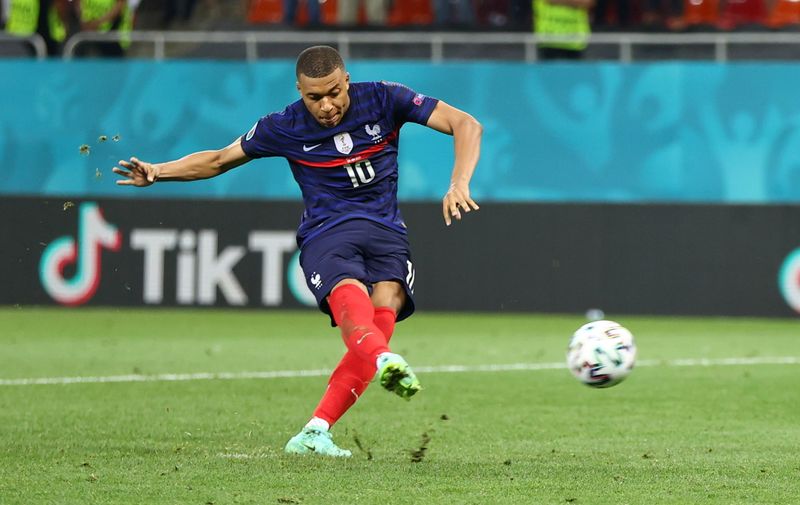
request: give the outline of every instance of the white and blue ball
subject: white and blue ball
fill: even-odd
[[[567,365],[572,374],[582,383],[592,387],[605,388],[618,384],[626,378],[634,367],[637,351],[632,333],[617,322],[606,320],[599,320],[585,324],[576,331],[570,340],[567,352]]]

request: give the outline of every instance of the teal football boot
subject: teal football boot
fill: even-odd
[[[376,376],[383,387],[388,390],[407,400],[423,388],[409,365],[400,355],[392,353],[382,353],[377,360],[377,371]]]
[[[285,452],[293,454],[316,454],[334,457],[351,457],[351,451],[339,448],[333,441],[330,431],[306,427],[300,432],[289,440],[285,447]]]

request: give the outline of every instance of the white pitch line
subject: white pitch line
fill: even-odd
[[[0,379],[0,386],[60,385],[98,383],[167,382],[206,380],[240,380],[313,377],[330,376],[332,369],[313,369],[311,370],[286,370],[280,371],[197,373],[144,375],[138,374],[107,376],[86,376]],[[651,367],[655,366],[680,367],[769,365],[800,365],[800,357],[741,357],[739,358],[713,358],[658,360],[641,360],[636,363],[636,367]],[[567,368],[563,362],[551,362],[549,363],[526,363],[504,364],[426,366],[414,367],[415,371],[423,373],[506,372],[511,371],[535,371]]]

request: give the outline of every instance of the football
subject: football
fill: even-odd
[[[582,383],[592,387],[605,388],[618,384],[629,375],[634,365],[637,351],[632,333],[617,322],[605,320],[601,320],[588,323],[579,328],[573,335],[569,343],[567,354],[567,365],[572,374]]]

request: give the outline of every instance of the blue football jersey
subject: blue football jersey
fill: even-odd
[[[398,168],[397,158],[400,128],[408,121],[425,125],[439,100],[419,94],[400,84],[384,82],[350,83],[350,105],[340,123],[332,128],[322,127],[307,110],[301,99],[282,110],[262,117],[247,134],[241,137],[241,146],[249,158],[277,156],[287,158],[295,179],[301,188],[305,209],[297,236],[300,245],[325,230],[346,220],[361,218],[379,222],[404,234],[406,228],[399,210],[397,198]]]

